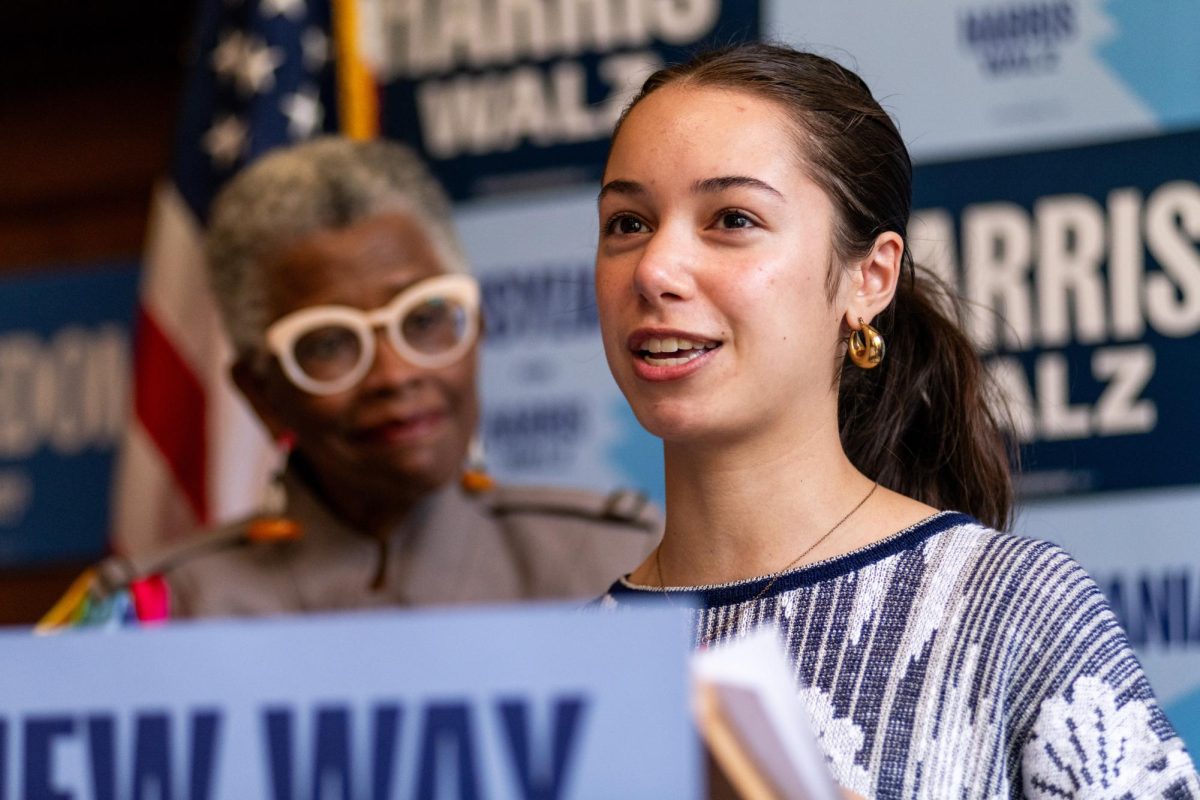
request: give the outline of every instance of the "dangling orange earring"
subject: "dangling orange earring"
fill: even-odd
[[[468,444],[467,463],[460,480],[462,488],[469,493],[476,494],[490,490],[495,487],[495,481],[487,472],[485,464],[483,447],[481,439],[477,436],[473,436]]]
[[[266,487],[258,516],[246,526],[246,538],[253,542],[264,542],[287,541],[297,539],[303,534],[301,523],[286,516],[287,498],[283,478],[295,440],[294,434],[288,433],[279,437],[275,442],[280,458],[280,462]]]
[[[885,342],[880,332],[859,317],[859,329],[851,331],[848,342],[848,355],[855,365],[865,370],[877,367],[882,361],[885,354]]]

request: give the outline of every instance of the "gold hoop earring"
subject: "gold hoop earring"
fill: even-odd
[[[855,365],[864,370],[876,368],[882,361],[885,353],[885,342],[879,331],[863,321],[860,316],[859,321],[859,329],[851,331],[848,342],[848,355]]]

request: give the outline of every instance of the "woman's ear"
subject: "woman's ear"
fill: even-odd
[[[288,425],[278,409],[278,404],[272,399],[275,393],[271,391],[270,379],[263,370],[257,368],[251,362],[252,356],[242,355],[234,362],[230,369],[230,376],[234,384],[249,403],[274,440],[278,439],[292,430],[292,426]]]
[[[858,319],[870,322],[890,304],[898,285],[905,241],[897,232],[887,231],[877,236],[871,250],[866,257],[852,267],[849,284],[850,292],[847,298],[846,323],[852,329],[858,328]]]

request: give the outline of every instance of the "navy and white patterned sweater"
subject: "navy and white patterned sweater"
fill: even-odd
[[[777,625],[795,669],[800,695],[835,776],[841,785],[872,798],[1200,798],[1200,783],[1187,751],[1161,710],[1126,637],[1097,585],[1065,551],[1055,545],[994,531],[965,515],[946,511],[864,549],[782,574],[764,596],[755,600],[768,578],[670,592],[675,603],[694,605],[697,644],[743,634],[764,622]],[[659,588],[634,585],[623,579],[613,586],[601,606],[663,593]]]

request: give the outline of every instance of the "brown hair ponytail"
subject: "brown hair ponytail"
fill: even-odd
[[[920,275],[905,251],[899,288],[891,305],[874,324],[887,338],[887,357],[879,368],[865,372],[847,363],[840,377],[839,422],[844,450],[857,468],[883,485],[934,506],[962,510],[997,528],[1008,526],[1013,495],[1006,444],[997,425],[998,405],[989,405],[986,373],[958,323],[941,310],[950,307],[931,276]],[[859,76],[829,59],[780,45],[753,43],[705,53],[684,64],[663,69],[650,76],[629,108],[663,85],[681,83],[744,91],[774,102],[794,120],[801,159],[811,178],[823,188],[837,211],[833,245],[842,265],[868,255],[878,235],[891,230],[905,237],[911,206],[912,169],[908,152],[894,124]],[[827,287],[831,303],[844,271],[833,265]]]
[[[966,511],[992,527],[1003,529],[1010,525],[1013,497],[1008,448],[998,423],[1005,410],[988,402],[994,395],[989,376],[958,322],[944,312],[953,307],[953,296],[933,275],[914,267],[906,256],[905,269],[892,304],[874,323],[884,336],[888,348],[884,361],[874,370],[862,370],[848,361],[842,367],[839,392],[839,427],[844,450],[857,468],[887,487],[936,507]]]

